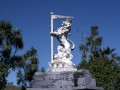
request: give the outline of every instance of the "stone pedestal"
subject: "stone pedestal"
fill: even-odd
[[[69,63],[67,62],[65,62],[61,60],[55,60],[54,62],[50,62],[48,63],[49,65],[48,72],[65,72],[70,71],[68,72],[77,71],[76,67],[73,63],[69,61]]]
[[[104,89],[100,87],[96,87],[96,80],[93,78],[92,77],[88,70],[77,70],[79,71],[63,72],[47,72],[49,73],[36,72],[36,73],[33,80],[32,80],[30,84],[30,88],[26,89],[29,90],[102,90]]]

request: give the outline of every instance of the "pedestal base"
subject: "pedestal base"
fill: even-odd
[[[104,89],[100,87],[96,87],[96,80],[93,78],[92,77],[88,70],[78,70],[80,71],[66,72],[50,72],[46,73],[36,72],[36,73],[33,80],[32,80],[30,84],[30,88],[26,89],[29,90],[104,90]]]
[[[49,64],[48,72],[57,72],[70,71],[77,71],[77,70],[74,64],[70,61],[68,62],[70,63],[68,63],[61,61],[53,61],[55,62],[50,63],[52,62],[47,63]]]

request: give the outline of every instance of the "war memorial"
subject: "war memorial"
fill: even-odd
[[[92,77],[90,72],[88,70],[80,69],[82,70],[77,70],[75,65],[72,61],[73,56],[71,52],[74,50],[75,46],[73,42],[68,38],[71,33],[71,20],[73,17],[68,16],[56,15],[52,13],[51,14],[51,33],[50,31],[51,39],[51,60],[52,61],[48,62],[49,67],[47,71],[48,72],[42,73],[44,72],[36,72],[33,79],[30,84],[30,87],[26,89],[29,90],[105,90],[101,87],[97,87],[96,84],[96,80]],[[53,23],[54,19],[62,19],[63,21],[61,25],[58,29],[54,30]],[[53,50],[54,46],[53,42],[53,38],[56,38],[60,43],[57,47],[57,54],[54,54]]]

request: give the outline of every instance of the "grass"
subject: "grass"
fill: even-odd
[[[6,90],[22,90],[21,87],[13,85],[7,85],[5,89]]]

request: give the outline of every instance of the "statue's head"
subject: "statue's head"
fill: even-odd
[[[63,21],[62,26],[66,28],[71,26],[71,21],[69,20],[65,20],[67,21]]]

